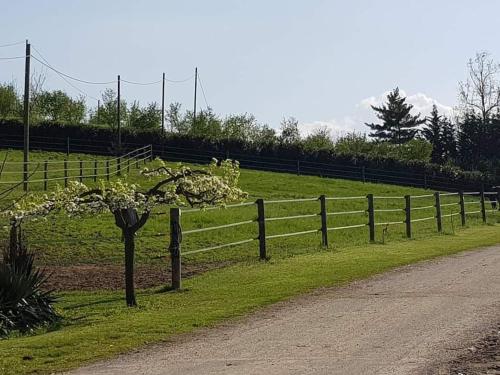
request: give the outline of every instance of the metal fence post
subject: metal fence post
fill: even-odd
[[[300,160],[297,160],[297,175],[300,175]]]
[[[368,208],[367,213],[368,211],[368,216],[369,222],[368,220],[369,232],[370,242],[375,242],[375,221],[374,202],[374,198],[373,194],[368,194],[367,196],[368,204]]]
[[[64,162],[64,182],[66,188],[68,185],[68,172],[67,163],[67,159],[65,159]]]
[[[485,203],[485,198],[484,189],[484,185],[481,187],[480,196],[481,214],[483,223],[486,223],[487,221]]]
[[[70,151],[70,139],[71,138],[67,137],[66,142],[66,147],[67,145],[66,149],[67,157],[69,157]]]
[[[322,195],[319,197],[321,210],[320,212],[321,218],[322,245],[322,246],[327,247],[328,247],[328,237],[327,218],[326,199],[326,195]]]
[[[119,155],[116,160],[116,171],[118,176],[121,176],[121,158]]]
[[[44,161],[44,190],[46,191],[48,187],[48,161]]]
[[[106,162],[106,177],[109,182],[110,176],[110,172],[109,159],[107,159]]]
[[[94,160],[94,172],[93,181],[95,182],[97,181],[98,167],[98,161],[96,160]]]
[[[406,216],[405,220],[406,228],[406,234],[407,238],[412,238],[412,231],[411,212],[411,196],[406,194],[405,199],[405,212]]]
[[[459,197],[460,211],[461,221],[461,225],[464,226],[466,225],[466,213],[465,206],[464,195],[463,191],[459,191]]]
[[[130,157],[128,157],[127,160],[127,175],[130,171]]]
[[[180,209],[176,207],[170,209],[170,242],[169,249],[171,257],[171,266],[172,290],[177,290],[181,289],[181,252],[182,232],[180,223],[181,213]]]
[[[258,233],[259,245],[259,256],[262,261],[267,259],[266,243],[266,239],[265,216],[265,208],[263,199],[257,199],[256,203],[258,211],[258,227],[259,235]]]
[[[79,180],[81,182],[83,182],[83,162],[81,159],[79,162],[79,171],[80,169]]]
[[[440,195],[439,191],[434,193],[435,199],[436,217],[437,229],[440,234],[442,231],[442,222],[441,203]]]

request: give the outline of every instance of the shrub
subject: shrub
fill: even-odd
[[[18,242],[15,246],[4,247],[3,258],[0,264],[0,337],[5,336],[14,331],[25,333],[32,332],[35,328],[54,323],[59,320],[59,316],[54,310],[53,305],[56,300],[51,291],[44,291],[43,286],[48,278],[43,271],[34,267],[34,254],[29,252],[23,244]]]

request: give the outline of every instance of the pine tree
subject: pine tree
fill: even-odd
[[[432,147],[433,147],[431,157],[432,162],[437,163],[442,163],[444,154],[443,135],[443,117],[439,113],[435,104],[433,108],[429,117],[426,118],[426,126],[422,130],[422,134],[427,141],[431,143]]]
[[[399,88],[396,88],[387,95],[387,103],[380,107],[372,106],[372,108],[376,113],[377,118],[381,119],[383,124],[365,123],[373,132],[369,135],[379,140],[388,141],[392,143],[401,144],[408,142],[415,137],[418,132],[418,126],[424,123],[426,119],[420,119],[420,115],[410,115],[413,105],[406,103],[406,97],[400,97]]]
[[[442,123],[441,127],[442,127],[441,141],[443,150],[443,162],[455,161],[457,157],[457,134],[456,127],[450,120],[445,117],[443,117]]]

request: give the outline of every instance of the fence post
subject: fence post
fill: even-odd
[[[127,174],[131,173],[130,172],[130,157],[128,157],[127,160]]]
[[[67,137],[66,142],[66,147],[67,145],[66,149],[67,157],[69,157],[70,151],[70,137]]]
[[[411,196],[406,194],[405,199],[405,211],[406,217],[405,221],[406,227],[406,234],[407,238],[412,238],[412,231],[411,212]]]
[[[116,160],[116,171],[118,176],[121,176],[121,158],[119,155]]]
[[[153,146],[154,145],[150,144],[150,162],[154,161],[153,160]],[[229,157],[226,158],[229,159]]]
[[[256,203],[258,211],[258,229],[259,235],[258,233],[259,245],[259,256],[262,261],[267,259],[266,245],[266,241],[265,218],[265,214],[264,199],[257,199]]]
[[[461,221],[461,225],[464,226],[466,225],[466,217],[465,204],[463,191],[459,191],[459,197],[460,211]]]
[[[487,221],[485,203],[485,199],[484,188],[484,184],[481,188],[480,195],[480,199],[481,211],[482,219],[483,223],[486,223]]]
[[[365,168],[366,170],[365,166],[362,166],[362,179],[363,183],[366,183],[366,172]]]
[[[327,218],[326,199],[326,195],[321,195],[319,198],[320,202],[321,212],[320,210],[321,220],[322,243],[323,248],[324,247],[328,247],[328,237]]]
[[[97,181],[98,167],[98,161],[96,160],[94,160],[94,172],[93,181],[95,182]]]
[[[107,159],[106,162],[106,177],[109,182],[110,176],[110,172],[109,159]]]
[[[170,209],[170,242],[169,249],[171,257],[171,268],[172,290],[177,290],[181,289],[181,248],[182,234],[180,222],[181,212],[179,208],[175,207]]]
[[[442,222],[441,203],[440,195],[439,191],[434,193],[435,199],[436,217],[437,229],[440,234],[442,231]]]
[[[80,169],[79,180],[81,182],[83,182],[83,162],[81,159],[79,162],[79,171]]]
[[[67,159],[65,159],[64,162],[64,182],[66,188],[68,185],[68,172],[67,163]]]
[[[300,175],[300,160],[297,160],[297,175]]]
[[[427,189],[427,176],[424,172],[424,189]]]
[[[46,191],[48,187],[48,161],[44,161],[44,190]]]
[[[368,222],[369,230],[370,242],[375,242],[375,225],[374,204],[374,198],[373,194],[369,194],[367,195],[368,203],[368,208],[367,213],[368,211],[368,217],[369,221]]]

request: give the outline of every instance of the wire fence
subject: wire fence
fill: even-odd
[[[468,190],[473,186],[469,183],[451,181],[449,177],[437,174],[418,173],[411,170],[405,171],[372,168],[358,165],[332,163],[310,160],[260,156],[241,152],[230,152],[226,150],[216,151],[207,151],[191,148],[176,147],[162,143],[151,142],[152,154],[166,160],[200,164],[207,164],[212,158],[222,159],[231,158],[239,161],[242,168],[276,172],[288,173],[354,180],[369,183],[384,183],[447,191],[462,190]],[[116,155],[115,145],[108,140],[86,139],[67,137],[57,137],[31,136],[30,141],[30,148],[51,151],[70,153],[82,153],[102,155]],[[23,137],[17,134],[5,134],[0,139],[0,148],[23,149]],[[145,145],[134,142],[128,142],[124,139],[123,146],[131,150]]]

